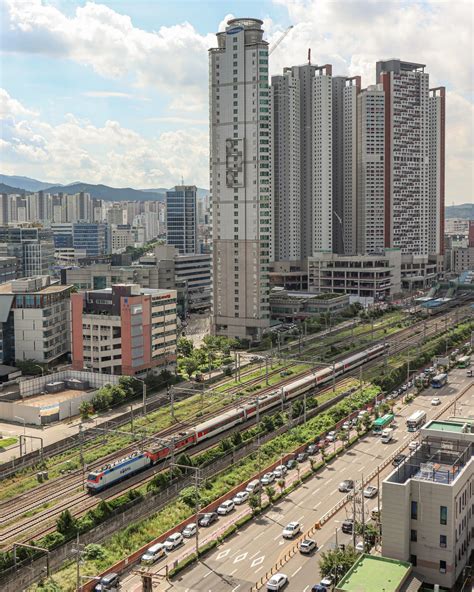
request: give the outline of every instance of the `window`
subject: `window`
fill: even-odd
[[[442,573],[446,573],[446,561],[442,560],[440,560],[439,565],[439,571]]]
[[[445,548],[447,547],[447,539],[446,535],[440,535],[440,547]]]
[[[411,504],[411,519],[416,520],[417,520],[418,506],[418,505],[417,501],[412,501]]]
[[[411,556],[410,554],[410,562],[415,568],[417,565],[417,556],[412,554]]]
[[[417,542],[417,530],[412,529],[411,532],[410,537],[410,541],[413,542]]]
[[[440,524],[442,525],[446,525],[447,523],[447,507],[443,506],[440,506]]]

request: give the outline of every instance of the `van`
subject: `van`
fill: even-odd
[[[472,377],[473,375],[473,371],[472,369],[468,369],[466,375],[467,373],[467,377]]]
[[[164,543],[158,543],[148,548],[141,558],[141,563],[150,565],[154,563],[161,558],[165,556],[165,551],[166,549]]]
[[[383,430],[381,436],[381,442],[384,443],[388,443],[392,440],[393,436],[393,431],[395,431],[391,428],[387,428]]]
[[[248,483],[247,487],[246,485],[246,490],[249,494],[253,494],[257,492],[262,489],[262,487],[261,482],[257,479],[255,479]]]
[[[98,592],[113,591],[118,590],[119,582],[120,579],[118,573],[109,573],[101,578],[99,583],[95,586],[94,591]]]

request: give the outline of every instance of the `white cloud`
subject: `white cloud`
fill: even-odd
[[[63,183],[79,180],[94,183],[102,183],[114,186],[154,187],[159,186],[171,186],[179,182],[181,176],[201,186],[208,187],[208,147],[207,130],[189,127],[183,130],[165,132],[151,139],[145,138],[136,132],[121,126],[118,121],[107,120],[99,127],[87,121],[68,113],[60,124],[53,125],[37,118],[34,113],[10,97],[6,91],[0,91],[0,96],[7,97],[5,115],[2,125],[3,139],[0,145],[2,168],[6,174],[20,174],[40,178],[54,178]]]
[[[21,102],[11,97],[8,92],[4,89],[0,89],[0,117],[3,119],[7,119],[12,118],[16,116],[32,116],[37,114],[32,110],[30,110],[23,106]]]
[[[146,101],[150,101],[150,99],[143,97],[137,96],[129,93],[110,91],[87,91],[82,93],[84,97],[85,96],[95,98],[121,98],[135,100]]]

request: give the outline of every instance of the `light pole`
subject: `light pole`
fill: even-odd
[[[142,402],[143,408],[143,415],[145,418],[146,414],[146,385],[145,380],[140,378],[134,375],[134,379],[141,382],[142,384],[142,398],[143,404]]]
[[[196,519],[195,524],[196,528],[195,539],[195,552],[197,560],[199,560],[199,522],[200,500],[199,492],[200,480],[200,469],[201,468],[172,462],[169,467],[173,467],[173,466],[187,470],[191,470],[195,471],[195,513]]]
[[[25,449],[25,455],[26,453],[26,420],[23,418],[18,416],[14,416],[14,419],[20,420],[23,424],[24,432],[23,436]],[[22,456],[21,436],[20,437],[20,456]]]

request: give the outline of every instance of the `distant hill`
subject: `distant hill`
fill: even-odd
[[[0,182],[12,187],[16,188],[20,188],[29,192],[36,192],[49,187],[53,185],[51,182],[49,183],[36,180],[28,177],[20,176],[13,176],[0,174]],[[56,183],[54,185],[61,185]]]
[[[470,203],[455,205],[450,206],[446,206],[445,211],[446,218],[454,218],[467,219],[474,220],[474,204]]]
[[[0,182],[0,193],[13,194],[24,194],[26,190],[17,187],[13,187],[6,184],[2,182]]]

